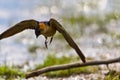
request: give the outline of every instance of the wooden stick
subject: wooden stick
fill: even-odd
[[[98,61],[94,61],[83,63],[78,62],[74,63],[66,64],[61,65],[51,66],[44,68],[31,72],[26,75],[26,79],[33,77],[38,76],[41,74],[48,72],[55,71],[68,69],[73,68],[80,67],[91,66],[104,64],[107,65],[113,63],[120,62],[120,57],[118,58],[108,60]]]

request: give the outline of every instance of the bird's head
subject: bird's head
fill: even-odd
[[[37,27],[36,25],[35,32],[36,37],[37,39],[40,34],[41,36],[41,32],[45,29],[45,23],[43,22],[39,22],[39,25]]]

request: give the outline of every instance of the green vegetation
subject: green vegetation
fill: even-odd
[[[79,24],[90,25],[94,23],[96,23],[98,26],[103,25],[111,21],[112,20],[116,20],[120,19],[120,14],[116,12],[112,12],[112,13],[105,14],[103,17],[99,15],[92,16],[88,16],[90,17],[84,15],[80,15],[76,17],[72,16],[73,17],[63,17],[63,20],[66,22],[70,22],[68,23],[74,24],[78,23]],[[84,25],[84,27],[85,27],[85,26]]]
[[[65,70],[56,71],[52,72],[45,73],[44,75],[50,77],[64,77],[76,74],[85,73],[83,74],[93,73],[97,71],[98,71],[99,68],[95,66],[96,67],[91,66],[90,68],[90,66],[88,67],[76,68]],[[54,65],[58,65],[72,62],[79,61],[79,57],[70,56],[70,57],[63,56],[59,58],[56,57],[56,55],[48,55],[46,59],[45,59],[43,64],[37,65],[36,69],[40,69],[41,68],[50,66]]]
[[[111,35],[113,38],[120,39],[120,33],[118,32],[112,32]]]
[[[28,51],[31,53],[35,53],[37,51],[35,50],[39,48],[39,46],[38,46],[34,44],[35,45],[31,45],[28,47]]]
[[[87,74],[94,73],[98,71],[99,71],[99,67],[97,66],[87,66],[89,67],[74,68],[66,70],[63,70],[50,72],[43,74],[43,76],[52,77],[65,77],[73,75],[80,74],[80,73],[83,74]],[[37,65],[36,68],[37,69],[38,69],[51,66],[53,65],[57,65],[69,63],[81,60],[79,58],[79,57],[72,56],[68,57],[64,56],[60,57],[56,57],[56,55],[54,54],[50,55],[48,55],[44,61],[44,63],[42,64]],[[18,79],[19,78],[21,80],[25,77],[25,73],[20,70],[20,69],[16,67],[0,66],[0,80],[4,79],[7,80],[12,80],[16,78]],[[111,71],[106,75],[105,80],[119,80],[120,78],[120,72]],[[92,58],[88,58],[87,60],[93,60]]]
[[[117,12],[111,12],[113,13],[108,13],[103,16],[100,15],[90,16],[89,17],[85,15],[74,16],[68,17],[63,17],[63,19],[66,24],[70,23],[71,25],[75,25],[76,24],[80,25],[80,26],[82,30],[81,29],[82,33],[81,31],[82,34],[84,32],[84,28],[89,26],[93,24],[96,24],[98,28],[99,33],[100,32],[104,32],[107,33],[107,28],[105,26],[109,23],[111,22],[109,21],[116,20],[120,19],[120,14]]]
[[[105,80],[120,80],[120,72],[117,72],[113,70],[111,70],[105,78]]]
[[[18,69],[15,69],[11,67],[5,66],[0,66],[0,78],[4,78],[6,80],[12,80],[17,77],[19,77],[23,78],[25,75],[26,74],[22,72]]]

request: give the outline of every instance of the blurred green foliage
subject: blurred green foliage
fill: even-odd
[[[97,71],[98,71],[99,68],[96,66],[92,67],[94,66],[90,66],[88,67],[74,68],[66,70],[63,70],[51,72],[46,73],[43,75],[50,77],[66,77],[72,75],[83,73],[87,74],[88,73],[93,73]],[[79,57],[70,56],[70,57],[63,56],[59,58],[57,57],[56,57],[55,53],[54,55],[48,55],[44,61],[44,63],[42,64],[37,65],[36,68],[37,69],[38,69],[50,66],[63,64],[72,62],[79,61]]]
[[[35,53],[36,51],[39,47],[40,46],[33,44],[35,45],[29,45],[28,50],[30,53]]]
[[[25,77],[25,73],[19,70],[20,69],[15,69],[11,67],[5,66],[0,66],[0,77],[4,78],[6,80],[12,80],[15,79],[13,78],[22,77],[20,78]]]
[[[110,21],[114,20],[115,21],[120,19],[120,14],[117,12],[110,12],[112,13],[107,13],[103,16],[104,15],[100,16],[102,15],[89,16],[83,15],[76,16],[66,17],[67,16],[63,17],[63,20],[67,25],[68,23],[74,26],[75,24],[79,24],[81,29],[84,30],[84,28],[89,26],[93,24],[96,24],[98,27],[98,31],[107,33],[106,25],[109,23],[110,23]],[[83,30],[82,32],[84,32]]]
[[[74,68],[71,69],[56,71],[45,73],[44,72],[43,76],[51,77],[55,77],[53,78],[58,77],[65,77],[78,74],[82,73],[83,74],[87,74],[94,73],[99,71],[99,67],[97,66],[90,66],[86,67]],[[55,65],[57,65],[69,63],[77,61],[79,61],[79,57],[72,56],[66,57],[67,56],[58,57],[54,54],[50,55],[48,55],[44,61],[44,63],[42,64],[36,65],[36,69],[39,69]],[[15,69],[12,67],[4,66],[0,66],[0,79],[3,80],[1,79],[9,80],[13,80],[17,78],[17,79],[22,80],[24,77],[25,79],[25,73],[23,72],[18,68],[16,69],[15,67]],[[112,71],[112,70],[105,76],[105,80],[120,80],[120,72]],[[88,60],[93,60],[90,58],[88,58]]]
[[[120,72],[117,72],[113,70],[111,70],[107,75],[105,78],[105,80],[120,80]]]

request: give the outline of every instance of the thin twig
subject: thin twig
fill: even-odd
[[[120,57],[118,58],[108,60],[100,61],[94,61],[83,63],[78,62],[74,63],[66,64],[61,65],[51,66],[44,68],[31,72],[26,75],[26,79],[33,77],[38,76],[41,74],[52,71],[64,70],[67,69],[79,67],[91,66],[98,65],[105,64],[105,65],[113,63],[120,62]]]

